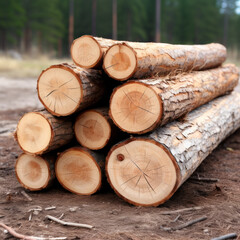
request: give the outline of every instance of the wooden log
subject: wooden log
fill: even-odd
[[[56,176],[60,184],[66,189],[74,193],[81,195],[90,195],[94,193],[100,189],[102,180],[102,172],[104,165],[104,158],[101,154],[79,147],[73,147],[68,149],[59,155],[56,162],[55,167]]]
[[[111,39],[106,39],[98,37],[94,37],[90,35],[84,35],[74,40],[71,46],[71,57],[75,64],[83,68],[100,68],[102,65],[103,61],[103,57],[108,48],[112,46],[113,44],[120,43],[120,41],[116,41]]]
[[[121,43],[115,44],[108,49],[104,57],[103,68],[110,77],[117,80],[122,81],[132,78],[140,79],[141,78],[166,75],[170,73],[175,74],[180,71],[181,72],[196,70],[200,70],[212,68],[219,66],[226,60],[226,49],[223,45],[215,43],[203,45],[174,45],[162,43],[144,43],[128,42],[126,43]]]
[[[232,91],[234,87],[238,84],[239,76],[239,69],[234,65],[229,64],[225,66],[214,69],[193,72],[172,77],[161,77],[154,79],[149,79],[130,81],[114,89],[110,101],[110,110],[109,114],[113,121],[120,129],[129,133],[142,134],[150,131],[154,129],[159,125],[163,125],[186,114],[196,108],[227,92]]]
[[[57,118],[55,117],[45,110],[41,110],[37,112],[31,112],[27,113],[19,120],[15,134],[15,137],[20,147],[24,152],[35,155],[38,154],[42,154],[58,148],[67,144],[74,138],[74,134],[72,120],[69,118]]]
[[[46,109],[51,113],[56,116],[66,116],[78,111],[82,110],[100,101],[103,96],[105,92],[104,84],[104,80],[102,78],[101,71],[93,70],[87,70],[68,64],[60,64],[58,65],[54,65],[43,71],[39,77],[37,85],[38,95],[40,100]]]
[[[17,179],[22,186],[26,189],[30,190],[31,191],[38,191],[46,188],[52,185],[53,182],[55,178],[54,163],[56,159],[57,155],[56,153],[50,153],[40,156],[36,156],[24,153],[22,153],[18,158],[15,165],[15,171]]]
[[[229,95],[220,97],[189,113],[184,122],[175,121],[163,127],[160,127],[150,134],[140,138],[131,138],[114,146],[110,151],[106,159],[106,170],[108,181],[116,193],[126,201],[135,205],[146,206],[157,206],[170,198],[176,191],[190,176],[201,163],[218,145],[222,141],[233,132],[240,127],[240,93],[233,92]]]
[[[115,125],[111,119],[108,114],[108,110],[107,106],[102,108],[99,108],[87,110],[79,114],[75,122],[74,129],[75,135],[77,140],[82,146],[92,150],[98,150],[104,148],[107,144],[112,143],[117,139],[122,135],[119,129]]]

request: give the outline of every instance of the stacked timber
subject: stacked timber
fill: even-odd
[[[239,71],[234,64],[222,65],[226,58],[226,48],[220,44],[215,43],[203,45],[174,45],[159,43],[141,43],[111,40],[85,35],[72,42],[71,53],[74,64],[60,64],[51,66],[41,73],[37,82],[38,96],[45,109],[27,113],[20,119],[14,136],[24,153],[20,155],[16,163],[16,176],[23,187],[32,191],[40,190],[51,185],[55,176],[63,187],[73,193],[81,195],[90,195],[95,193],[101,188],[104,175],[117,195],[132,204],[143,206],[157,206],[170,198],[220,142],[240,127],[240,94],[233,92],[234,87],[238,85]]]

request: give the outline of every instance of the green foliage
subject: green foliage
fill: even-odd
[[[240,27],[240,16],[235,13],[237,0],[161,0],[161,25],[160,33],[162,42],[186,44],[199,44],[211,42],[222,42],[229,46],[240,47]],[[69,9],[69,0],[0,0],[0,48],[20,47],[20,41],[25,42],[25,45],[36,45],[40,48],[45,49],[57,49],[60,41],[67,55],[69,51],[68,47]],[[137,41],[154,41],[155,38],[156,0],[117,0],[118,39],[122,40]],[[92,34],[92,0],[74,0],[74,39],[85,34]],[[101,37],[112,38],[112,0],[97,0],[96,25],[96,34]]]

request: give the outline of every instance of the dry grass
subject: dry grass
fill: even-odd
[[[27,58],[27,57],[22,60],[19,60],[15,59],[5,56],[0,56],[0,76],[3,76],[13,78],[37,78],[43,69],[45,69],[51,65],[66,62],[72,63],[71,59],[50,59],[46,56],[42,56],[37,58]]]
[[[0,56],[0,76],[3,76],[13,78],[37,78],[43,69],[45,69],[51,65],[65,62],[72,63],[72,59],[50,59],[49,57],[45,56],[40,56],[35,58],[25,57],[21,60],[14,59],[10,57],[6,56]],[[233,63],[240,67],[240,55],[238,51],[232,49],[233,50],[229,49],[231,50],[228,50],[228,57],[226,63]]]

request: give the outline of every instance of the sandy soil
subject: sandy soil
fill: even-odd
[[[57,183],[51,188],[42,192],[32,193],[26,191],[33,201],[30,201],[21,194],[22,188],[16,179],[14,171],[15,160],[21,152],[10,132],[15,128],[18,119],[24,113],[40,106],[36,97],[35,80],[31,79],[19,80],[0,78],[0,221],[12,227],[18,232],[29,235],[49,237],[68,237],[68,239],[178,239],[207,239],[228,233],[235,232],[240,236],[240,200],[240,129],[222,143],[202,164],[195,173],[177,192],[168,202],[156,208],[152,207],[145,208],[132,206],[119,199],[107,185],[98,193],[90,197],[74,195],[66,191]],[[64,213],[63,220],[68,221],[90,224],[95,227],[90,230],[63,226],[50,221],[44,217],[49,214],[58,217]],[[206,220],[178,231],[165,231],[162,227],[174,227],[203,216],[207,216]],[[202,209],[164,215],[163,212],[192,207],[200,206]],[[207,182],[196,180],[197,176],[208,178],[217,178],[219,182]],[[0,239],[14,239],[9,234],[5,233],[0,228]],[[34,214],[31,210],[39,205],[43,210]],[[57,208],[49,211],[43,209],[50,206],[54,206]],[[32,220],[28,221],[31,214]]]

